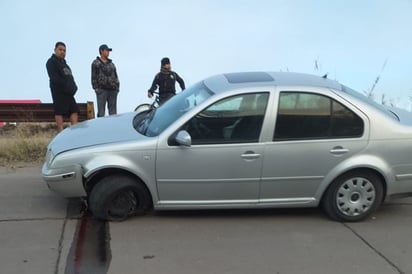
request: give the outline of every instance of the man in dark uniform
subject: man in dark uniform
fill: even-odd
[[[185,88],[185,84],[182,78],[175,72],[171,70],[170,61],[168,57],[164,57],[161,61],[161,68],[160,72],[156,74],[151,87],[148,91],[148,96],[150,99],[153,95],[153,92],[159,87],[159,104],[163,103],[176,94],[176,90],[175,86],[176,80],[180,85],[182,92]]]
[[[79,108],[75,100],[74,95],[77,90],[77,86],[75,82],[70,68],[65,61],[66,51],[66,45],[62,42],[57,42],[54,49],[54,53],[48,60],[46,64],[47,71],[50,79],[50,86],[54,108],[55,119],[57,126],[59,132],[63,130],[63,117],[66,116],[70,118],[70,122],[72,125],[78,123],[78,118]]]

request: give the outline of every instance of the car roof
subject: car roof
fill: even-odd
[[[220,74],[208,78],[204,80],[205,85],[214,92],[219,93],[228,90],[242,88],[265,86],[295,86],[318,87],[329,88],[338,90],[342,90],[342,85],[336,81],[327,78],[309,74],[290,72],[261,72],[240,72]]]

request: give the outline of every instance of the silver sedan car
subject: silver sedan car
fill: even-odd
[[[347,222],[364,220],[388,198],[412,194],[412,115],[406,111],[390,109],[375,103],[361,94],[333,80],[311,75],[285,72],[246,72],[222,74],[205,79],[175,96],[158,108],[89,120],[66,129],[55,137],[49,145],[42,174],[50,189],[66,197],[84,197],[92,214],[99,219],[119,220],[151,210],[306,207],[322,207],[327,215],[334,220]]]

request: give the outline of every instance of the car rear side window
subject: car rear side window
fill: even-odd
[[[193,117],[184,127],[190,133],[192,140],[192,144],[212,144],[235,143],[247,143],[258,142],[262,126],[269,94],[267,93],[249,93],[229,97],[216,102]]]
[[[273,141],[312,139],[341,138],[352,138],[362,136],[364,128],[363,120],[350,109],[333,99],[323,95],[300,92],[280,92],[277,117]]]

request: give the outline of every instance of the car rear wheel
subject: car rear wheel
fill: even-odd
[[[371,215],[380,205],[383,199],[383,183],[379,176],[370,171],[354,171],[345,174],[337,178],[329,187],[325,193],[322,203],[322,206],[327,215],[334,220],[346,222],[351,222],[360,221]]]
[[[151,204],[150,194],[143,184],[136,182],[136,180],[129,176],[123,175],[112,175],[102,179],[100,182],[98,182],[92,190],[89,197],[89,209],[96,218],[111,221],[122,221],[133,215],[143,214],[150,208]]]

